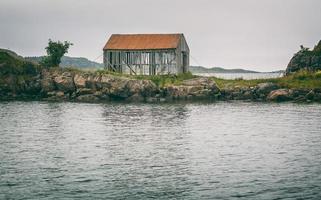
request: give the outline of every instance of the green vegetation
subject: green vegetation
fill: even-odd
[[[315,56],[321,56],[321,42],[320,40],[318,44],[314,46],[313,50],[309,50],[309,48],[305,47],[302,45],[300,45],[300,51],[297,53],[302,53],[306,55]]]
[[[216,81],[216,82],[220,88],[231,88],[231,89],[239,87],[253,87],[260,83],[267,82],[272,82],[278,85],[283,88],[298,89],[310,89],[321,88],[321,71],[314,72],[308,71],[299,71],[292,74],[284,77],[278,78],[264,79],[246,80],[240,79],[230,80],[213,77],[211,78]],[[42,67],[36,63],[27,60],[13,52],[8,50],[0,49],[0,76],[6,77],[11,75],[26,76],[32,76],[39,75]],[[156,75],[152,76],[144,75],[136,75],[138,76],[115,73],[105,70],[83,70],[76,68],[68,67],[70,68],[53,68],[49,70],[54,70],[69,71],[77,73],[101,74],[108,74],[116,76],[135,79],[142,80],[150,80],[160,87],[164,87],[172,85],[178,85],[182,83],[182,81],[198,77],[190,73],[181,74],[175,75]],[[313,49],[318,49],[320,42],[319,44]]]
[[[321,88],[321,71],[316,72],[300,71],[298,72],[288,76],[278,78],[264,79],[245,80],[241,79],[229,80],[217,78],[213,77],[213,78],[219,86],[221,88],[225,88],[246,87],[253,87],[259,83],[270,82],[276,83],[278,85],[283,88],[296,89],[310,89]]]
[[[11,51],[2,49],[0,49],[0,75],[35,75],[41,70],[40,66],[33,62],[27,61],[23,58],[19,56],[15,53]]]
[[[182,81],[190,79],[197,77],[190,72],[186,73],[184,73],[176,75],[157,75],[151,76],[145,75],[141,75],[134,77],[137,79],[146,80],[150,80],[154,82],[158,87],[163,87],[171,85],[178,85],[182,83]]]
[[[61,62],[61,59],[65,53],[68,53],[68,50],[71,45],[73,45],[73,44],[67,41],[61,42],[60,41],[54,42],[50,39],[49,38],[48,46],[45,48],[48,56],[44,57],[42,61],[41,62],[42,65],[46,67],[58,67]]]

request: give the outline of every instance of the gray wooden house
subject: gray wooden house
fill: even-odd
[[[109,39],[103,49],[104,64],[105,68],[111,71],[128,74],[137,75],[156,75],[186,73],[189,69],[189,48],[183,34],[113,34]]]

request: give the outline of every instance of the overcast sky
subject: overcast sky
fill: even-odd
[[[8,48],[24,56],[43,55],[49,38],[56,40],[67,40],[74,43],[69,52],[68,56],[86,57],[93,60],[102,54],[102,49],[108,38],[113,33],[184,33],[191,51],[191,65],[202,65],[208,67],[219,66],[227,68],[243,68],[261,71],[268,71],[280,69],[284,69],[292,55],[299,49],[299,45],[313,47],[321,38],[321,0],[193,0],[59,0],[0,0],[0,48]],[[102,58],[96,60],[102,62]]]

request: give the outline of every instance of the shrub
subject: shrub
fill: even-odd
[[[47,67],[58,67],[61,62],[61,59],[65,53],[68,53],[68,50],[71,45],[73,45],[73,44],[67,41],[61,42],[60,41],[54,42],[50,39],[49,38],[48,46],[45,48],[47,53],[47,56],[46,56],[42,59],[41,64]]]

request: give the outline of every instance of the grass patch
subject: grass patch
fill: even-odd
[[[213,77],[213,78],[219,86],[221,88],[226,88],[247,87],[251,87],[255,86],[260,83],[268,82],[272,82],[278,85],[283,88],[296,89],[312,89],[321,88],[321,71],[317,72],[299,71],[299,72],[286,76],[278,78],[262,79],[245,80],[241,79],[230,80],[218,78]]]
[[[165,87],[171,85],[178,85],[182,83],[185,80],[191,79],[196,77],[198,77],[189,72],[187,73],[183,73],[176,75],[155,75],[151,76],[147,75],[142,75],[134,76],[134,78],[142,80],[150,80],[155,83],[158,87]]]
[[[321,72],[312,72],[304,71],[300,71],[291,75],[276,79],[275,82],[276,83],[282,87],[294,89],[298,89],[303,88],[312,89],[321,88]]]

